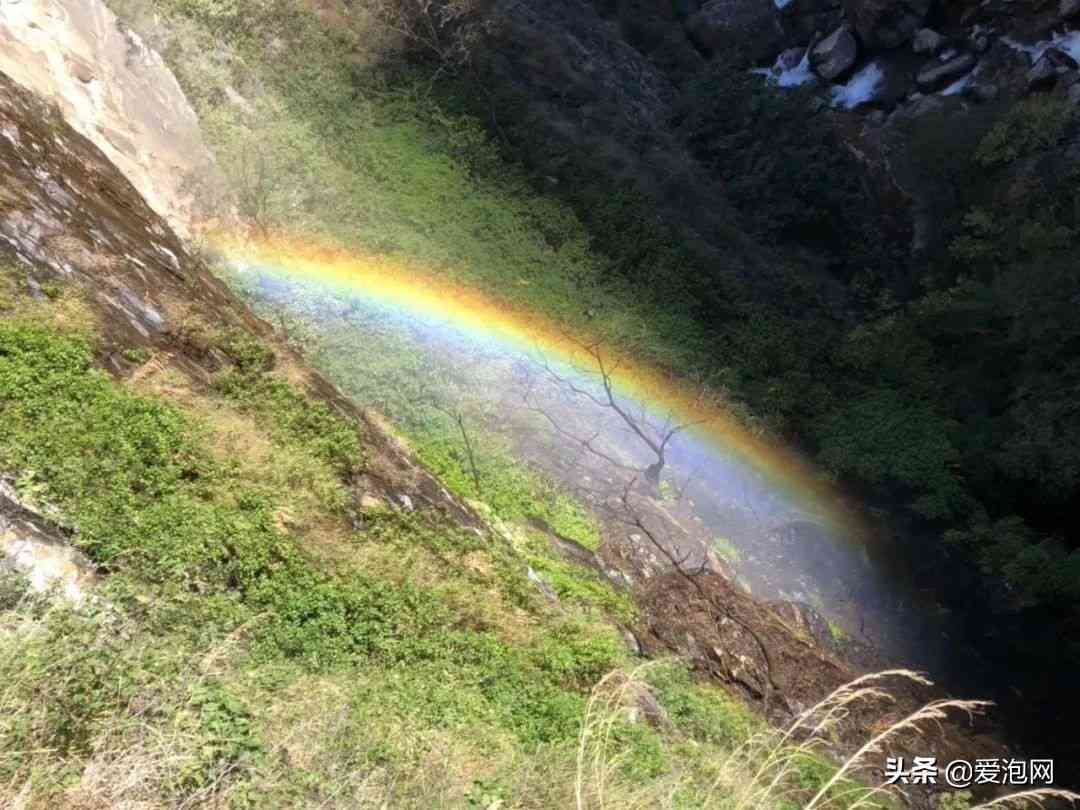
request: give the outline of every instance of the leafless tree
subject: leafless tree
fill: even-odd
[[[475,43],[491,23],[485,14],[487,0],[367,0],[367,10],[378,23],[401,39],[407,46],[420,50],[439,64],[438,72],[455,72],[469,65]]]
[[[592,387],[578,382],[567,375],[561,373],[542,355],[538,361],[542,378],[560,391],[615,415],[643,447],[651,453],[654,460],[644,468],[628,464],[603,448],[600,443],[601,431],[596,431],[589,435],[580,434],[567,427],[554,411],[540,402],[539,381],[531,375],[522,393],[522,397],[526,408],[544,418],[556,433],[616,468],[641,476],[653,489],[658,488],[672,441],[677,435],[698,424],[702,420],[678,421],[670,411],[660,422],[647,415],[643,405],[633,405],[616,394],[614,379],[619,363],[608,358],[600,342],[578,344],[589,359],[591,367],[582,370],[585,374],[594,378],[598,385]]]
[[[659,532],[650,526],[642,510],[634,501],[634,481],[630,480],[625,486],[614,514],[617,519],[639,532],[668,562],[674,572],[690,585],[710,612],[712,620],[718,624],[730,621],[744,631],[752,638],[760,653],[765,671],[765,691],[763,696],[764,712],[768,713],[773,693],[776,692],[785,709],[790,710],[774,679],[774,665],[768,646],[757,631],[730,608],[708,591],[703,583],[703,576],[708,570],[708,562],[703,554],[701,563],[691,564],[692,556],[690,552],[679,554],[671,543],[665,543]]]

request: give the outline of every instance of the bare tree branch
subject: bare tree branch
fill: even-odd
[[[719,622],[718,615],[733,622],[754,639],[765,665],[766,687],[763,697],[764,711],[768,712],[773,691],[779,691],[774,678],[774,666],[768,647],[755,629],[708,593],[699,578],[708,570],[704,561],[694,570],[687,570],[686,565],[691,556],[689,552],[680,559],[647,525],[641,514],[631,503],[631,495],[635,481],[631,480],[624,489],[620,500],[623,507],[623,521],[641,532],[649,541],[652,546],[665,557],[675,570],[696,592],[713,614],[713,619]],[[790,709],[780,692],[780,699],[788,710]]]
[[[637,414],[616,395],[614,375],[619,366],[618,361],[610,361],[599,342],[586,343],[569,338],[587,354],[593,367],[583,371],[596,377],[602,393],[595,392],[556,370],[543,354],[538,352],[538,365],[559,391],[566,391],[598,407],[614,413],[623,424],[655,457],[654,461],[644,468],[631,466],[618,461],[595,445],[599,434],[586,438],[571,432],[534,400],[535,386],[531,383],[526,387],[523,397],[527,408],[542,415],[560,435],[573,441],[598,457],[618,468],[639,473],[652,487],[658,487],[662,473],[667,463],[667,453],[672,440],[679,434],[703,421],[676,422],[674,413],[669,412],[661,425],[654,424],[647,414],[644,403],[637,403]]]

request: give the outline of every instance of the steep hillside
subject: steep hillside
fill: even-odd
[[[801,446],[885,516],[891,538],[952,617],[958,682],[996,693],[1035,740],[1045,740],[1045,718],[1057,717],[1076,669],[1080,555],[1075,529],[1078,498],[1075,304],[1080,287],[1076,266],[1077,19],[1071,3],[790,2],[637,3],[496,3],[486,35],[460,82],[484,86],[483,95],[447,91],[448,105],[468,105],[506,152],[533,168],[535,185],[568,200],[615,272],[705,329],[694,367],[722,371],[725,383],[773,430]]]
[[[870,718],[886,722],[918,707],[919,684],[885,681],[902,699],[885,707],[871,693],[801,713],[853,674],[818,642],[798,610],[784,614],[756,603],[718,574],[695,580],[670,569],[641,589],[618,588],[592,567],[564,560],[546,529],[495,522],[450,494],[372,414],[361,413],[216,282],[100,151],[68,127],[56,109],[0,76],[0,164],[3,168],[0,246],[0,535],[5,555],[0,604],[0,798],[4,807],[464,807],[669,806],[718,807],[743,794],[768,807],[776,784],[847,807],[863,793],[821,755],[760,739],[748,749],[737,747],[764,726],[717,683],[769,702],[777,718],[807,726],[838,706],[846,710],[825,724],[834,750],[853,750]],[[936,740],[941,750],[976,750],[966,732],[896,741],[897,751]],[[644,667],[634,633],[649,654],[684,653],[712,680],[691,677],[686,663],[655,661]],[[786,765],[757,772],[773,751]]]
[[[116,0],[124,19],[163,49],[195,107],[244,219],[262,236],[283,236],[427,267],[603,339],[681,380],[699,380],[722,396],[746,428],[801,448],[868,511],[897,568],[910,570],[922,612],[934,616],[922,646],[945,648],[944,672],[959,691],[994,694],[1030,745],[1045,745],[1047,719],[1059,717],[1077,665],[1080,558],[1075,534],[1077,494],[1076,328],[1076,135],[1075,7],[1070,3],[804,2],[533,2],[197,3],[174,0]],[[298,315],[291,332],[359,394],[371,371],[355,363],[357,341]],[[1055,745],[1075,747],[1068,731]]]
[[[1007,35],[1044,37],[1066,10],[1040,10],[1022,25],[994,4],[935,9],[920,3],[472,3],[117,0],[102,37],[73,38],[65,3],[33,2],[0,19],[10,68],[49,102],[0,77],[0,805],[16,807],[791,807],[861,807],[881,777],[880,750],[859,748],[874,733],[893,756],[1000,757],[1019,738],[1021,755],[1068,752],[1080,558],[1075,548],[1074,245],[1074,64]],[[692,382],[747,444],[795,443],[816,460],[808,487],[862,501],[881,538],[861,546],[827,536],[825,511],[753,513],[779,500],[761,469],[693,485],[693,463],[597,455],[588,412],[570,447],[522,432],[446,370],[437,393],[416,343],[439,341],[409,321],[396,333],[347,289],[261,275],[237,259],[254,245],[414,272],[430,298],[461,296],[513,312],[600,340],[674,389]],[[896,658],[864,624],[918,616],[917,646],[945,650],[949,692],[991,689],[1011,702],[1010,729],[963,715],[976,704],[920,705],[944,695],[907,671],[841,685]],[[769,497],[738,504],[756,559],[709,523],[709,509],[754,478]],[[870,557],[883,546],[913,569],[917,590],[876,589]],[[208,217],[198,254],[158,214],[190,214],[193,193]],[[180,125],[182,153],[160,160],[161,120]],[[782,584],[755,600],[742,574],[754,568]],[[925,789],[898,797],[913,804],[969,802]],[[147,120],[128,113],[160,88],[169,90]],[[809,587],[812,580],[836,580],[837,606]],[[215,161],[190,177],[204,139]],[[873,64],[891,79],[863,93]],[[1062,717],[1060,739],[1046,739],[1049,716]]]

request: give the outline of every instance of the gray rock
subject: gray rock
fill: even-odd
[[[1048,48],[1029,70],[1026,77],[1028,90],[1035,90],[1044,89],[1054,84],[1059,78],[1070,71],[1077,69],[1078,63],[1073,58],[1063,51],[1057,48]]]
[[[858,53],[858,44],[852,31],[846,26],[842,26],[830,35],[816,44],[810,52],[809,59],[812,68],[823,80],[832,81],[844,75],[855,65]]]
[[[985,35],[980,34],[971,38],[970,43],[973,51],[978,54],[982,54],[988,51],[991,45],[989,38]]]
[[[1068,88],[1067,95],[1069,102],[1075,105],[1080,105],[1080,84],[1075,84]]]
[[[931,0],[844,0],[847,19],[851,22],[863,43],[869,48],[896,48],[908,41],[923,24],[931,4]]]
[[[983,103],[990,102],[996,99],[999,94],[999,88],[995,83],[986,81],[984,82],[975,82],[968,88],[967,95],[979,102]]]
[[[1076,16],[1080,13],[1080,0],[1061,0],[1059,7],[1059,16],[1063,19],[1067,19]]]
[[[641,718],[652,727],[658,729],[672,729],[673,725],[668,714],[652,692],[648,690],[644,690],[638,695],[636,711],[631,711],[631,719],[635,722],[640,712]]]
[[[98,579],[92,564],[82,553],[73,548],[51,515],[20,498],[11,480],[0,479],[0,574],[13,572],[24,577],[30,590],[40,594],[54,592],[77,604],[83,604]]]
[[[817,32],[826,32],[834,30],[844,22],[843,11],[840,0],[787,0],[786,4],[781,6],[778,11],[782,25],[790,41],[805,43]]]
[[[559,599],[558,595],[550,585],[530,566],[527,569],[527,576],[529,581],[533,583],[544,597],[551,603],[558,603]]]
[[[798,66],[802,60],[806,52],[806,48],[797,47],[784,50],[777,59],[776,66],[784,70],[789,70]]]
[[[897,108],[889,122],[911,120],[932,113],[940,113],[947,109],[948,103],[952,100],[937,94],[924,95],[916,93],[909,99],[909,103]]]
[[[937,54],[944,47],[947,42],[947,38],[932,29],[926,28],[922,28],[916,32],[913,38],[913,49],[915,53]]]
[[[973,54],[965,53],[943,62],[936,60],[927,63],[917,74],[916,81],[921,90],[928,92],[937,90],[969,73],[975,66],[977,60]]]
[[[623,629],[622,634],[628,650],[633,656],[640,657],[644,654],[643,648],[637,636],[631,631],[627,629]]]
[[[755,62],[761,63],[784,46],[785,35],[775,3],[762,0],[711,0],[703,5],[698,13],[688,19],[685,27],[690,39],[702,50],[709,53],[715,53],[737,42],[748,51],[748,56]]]

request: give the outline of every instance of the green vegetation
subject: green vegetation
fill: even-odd
[[[1064,690],[1080,656],[1080,644],[1063,642],[1079,614],[1076,509],[1080,473],[1077,346],[1077,174],[1059,146],[1076,133],[1076,117],[1061,97],[1034,98],[1010,109],[984,104],[958,128],[952,115],[926,115],[910,123],[910,179],[944,204],[927,215],[933,226],[926,249],[912,256],[910,234],[829,124],[796,92],[779,95],[737,63],[719,59],[684,89],[672,137],[693,156],[698,176],[723,185],[726,203],[704,251],[693,231],[694,195],[682,209],[690,226],[658,221],[656,193],[604,171],[606,143],[543,145],[526,112],[530,100],[492,74],[480,76],[484,94],[466,82],[432,83],[437,69],[416,52],[402,59],[360,12],[327,26],[292,1],[276,0],[243,10],[231,3],[125,0],[124,6],[162,13],[156,33],[193,100],[245,217],[258,229],[297,228],[326,239],[428,265],[575,327],[584,324],[627,350],[728,391],[754,429],[766,430],[806,448],[836,479],[893,518],[914,563],[938,579],[950,608],[973,616],[991,613],[1014,629],[982,653],[1002,659],[1001,671],[1030,672],[1033,689],[1054,672]],[[445,425],[416,443],[460,494],[481,495],[509,517],[536,512],[548,493],[520,500],[504,466],[494,462],[480,486]],[[323,368],[341,370],[332,347],[323,351]],[[494,143],[484,131],[495,109]],[[546,156],[525,172],[517,164]]]
[[[21,494],[55,513],[107,578],[83,607],[29,593],[23,580],[6,574],[0,585],[0,799],[28,807],[116,805],[223,807],[488,807],[493,800],[524,809],[569,806],[577,786],[599,807],[601,791],[620,806],[725,807],[726,785],[750,785],[738,747],[761,726],[734,698],[694,680],[681,664],[651,665],[645,679],[625,678],[666,720],[645,723],[636,702],[605,703],[610,679],[630,662],[611,620],[632,621],[631,602],[593,574],[557,559],[541,535],[514,528],[507,543],[415,514],[382,510],[365,516],[364,530],[341,529],[316,550],[309,527],[278,519],[305,502],[304,524],[341,522],[348,480],[365,464],[356,428],[277,377],[272,348],[232,334],[219,338],[233,361],[199,396],[139,393],[95,368],[90,339],[19,315],[0,319],[0,469],[18,471]],[[312,476],[317,468],[337,482],[316,488],[325,498],[296,493],[258,463],[269,446]],[[551,607],[528,579],[530,565],[561,598]],[[815,758],[817,781],[795,780],[807,794],[836,769]],[[173,370],[163,391],[181,391],[182,378]],[[596,723],[606,731],[598,748],[589,733]],[[855,799],[843,782],[841,808]]]
[[[95,368],[88,340],[17,318],[0,322],[0,469],[21,471],[21,488],[62,514],[75,542],[108,576],[97,600],[79,609],[28,598],[23,584],[5,577],[0,604],[0,675],[8,686],[0,697],[0,783],[24,788],[42,807],[60,801],[127,800],[241,807],[305,806],[393,795],[396,806],[469,805],[481,784],[519,803],[535,788],[525,758],[535,757],[570,774],[587,694],[602,676],[627,660],[622,643],[604,616],[630,617],[626,599],[535,545],[526,553],[566,600],[552,611],[528,581],[524,561],[511,546],[415,515],[386,512],[366,517],[367,529],[339,536],[336,566],[312,557],[299,541],[304,531],[282,529],[277,515],[291,506],[291,491],[268,492],[247,459],[219,460],[214,445],[226,415],[253,421],[263,441],[308,458],[343,482],[364,463],[355,429],[273,375],[270,352],[245,345],[194,411],[130,390]],[[736,744],[744,712],[712,689],[694,685],[675,667],[660,690],[677,705],[697,707],[709,735],[685,725],[685,738]],[[626,757],[617,770],[635,791],[676,774],[675,750],[651,727],[619,720],[618,739]],[[570,779],[546,787],[537,807],[564,805]],[[322,501],[323,519],[334,521],[341,502]]]
[[[558,533],[594,550],[600,546],[599,530],[595,519],[562,487],[514,460],[508,448],[496,436],[479,434],[470,439],[476,444],[481,492],[477,493],[460,436],[455,435],[451,427],[434,420],[412,436],[420,459],[444,482],[451,491],[466,498],[477,497],[489,506],[495,515],[506,521],[517,522],[529,518],[541,518]]]
[[[716,536],[713,541],[713,546],[720,555],[732,565],[738,565],[742,560],[742,554],[732,541],[726,537]]]

